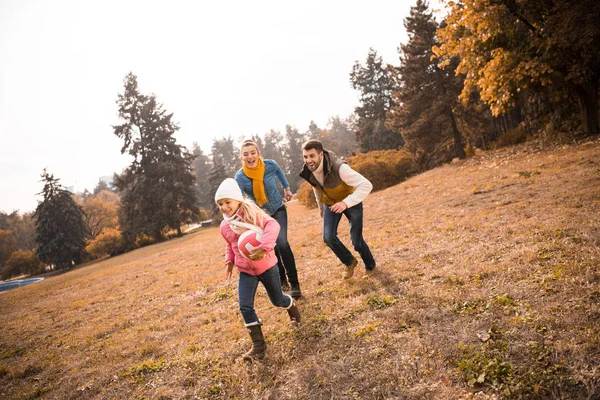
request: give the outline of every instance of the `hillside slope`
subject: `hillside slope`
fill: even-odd
[[[271,306],[262,287],[257,294],[257,308],[269,346],[265,360],[248,364],[239,360],[250,344],[236,303],[236,280],[225,282],[223,264],[224,243],[215,227],[84,267],[0,295],[0,398],[97,399],[147,398],[152,399],[232,398],[281,399],[341,399],[600,398],[600,158],[600,139],[580,145],[543,150],[531,143],[458,162],[418,175],[399,185],[370,195],[365,204],[365,236],[379,265],[370,277],[360,267],[352,280],[341,282],[342,267],[322,241],[319,213],[290,202],[290,242],[295,252],[304,295],[299,304],[304,322],[297,329],[289,325],[286,312]],[[342,241],[349,243],[345,219],[339,227]]]

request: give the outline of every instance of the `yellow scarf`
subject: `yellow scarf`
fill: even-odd
[[[267,199],[263,182],[265,170],[265,166],[263,160],[259,157],[256,168],[249,168],[245,165],[243,165],[243,172],[248,178],[252,179],[253,189],[253,193],[257,203],[260,206],[264,205],[267,201]]]

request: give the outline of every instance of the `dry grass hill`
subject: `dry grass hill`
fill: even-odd
[[[251,345],[236,304],[236,280],[225,281],[223,265],[224,244],[215,227],[79,268],[0,295],[0,398],[7,399],[422,399],[488,399],[515,398],[600,399],[600,139],[585,143],[542,150],[534,142],[489,153],[428,171],[394,187],[370,195],[365,204],[365,236],[379,264],[371,277],[360,269],[350,281],[341,282],[342,267],[322,242],[319,213],[290,202],[290,241],[296,255],[305,297],[298,302],[304,320],[299,327],[290,326],[286,312],[271,306],[262,287],[257,296],[257,308],[269,347],[265,360],[246,364],[239,358]],[[340,226],[341,239],[348,243],[347,223]]]

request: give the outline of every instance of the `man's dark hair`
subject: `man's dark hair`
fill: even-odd
[[[307,151],[313,149],[317,150],[317,152],[323,152],[323,147],[322,143],[318,140],[314,139],[311,139],[307,141],[302,145],[302,150],[306,150]]]

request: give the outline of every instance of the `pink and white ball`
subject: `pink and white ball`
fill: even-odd
[[[262,238],[263,231],[257,232],[253,230],[247,230],[241,234],[238,240],[238,248],[242,256],[250,260],[250,255],[254,250],[260,246]]]

